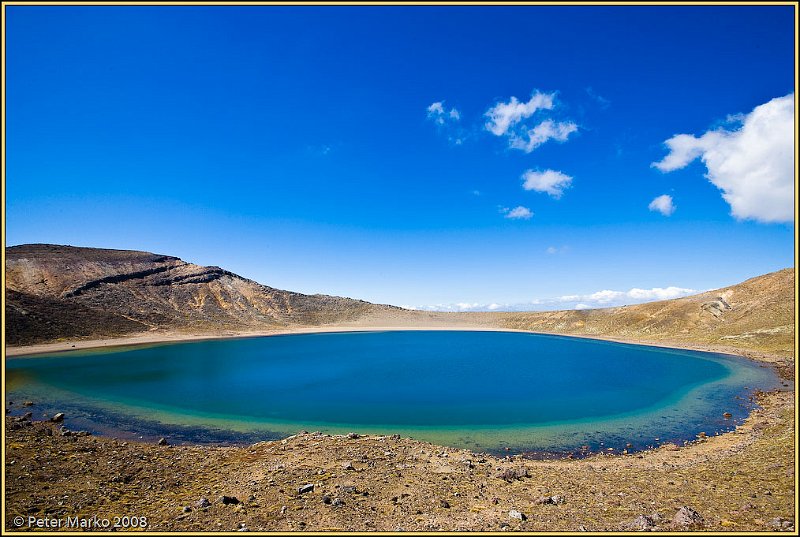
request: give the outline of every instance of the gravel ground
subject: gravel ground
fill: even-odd
[[[406,530],[535,531],[674,530],[794,531],[794,391],[760,395],[760,408],[733,432],[702,439],[685,446],[665,445],[651,451],[619,455],[597,455],[581,460],[532,461],[517,457],[498,458],[396,437],[301,433],[289,438],[240,447],[176,446],[118,440],[64,431],[62,424],[6,416],[6,531],[29,531],[29,524],[61,523],[61,531],[77,521],[99,531],[104,520],[124,525],[145,516],[148,531]],[[15,525],[15,517],[22,517],[22,527]]]

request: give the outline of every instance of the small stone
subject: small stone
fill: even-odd
[[[313,484],[307,484],[298,488],[298,493],[303,494],[311,492],[315,489]]]
[[[509,517],[513,519],[517,519],[518,520],[523,521],[527,519],[527,516],[521,512],[517,510],[510,510],[509,513]]]
[[[288,508],[285,505],[281,507],[280,512],[281,515],[285,515],[287,511]]]
[[[690,507],[686,506],[682,506],[677,512],[673,518],[672,523],[676,526],[686,527],[690,526],[701,525],[704,521],[703,517],[696,511]]]
[[[392,440],[400,440],[401,438],[402,437],[398,434],[394,434],[389,437]]]
[[[725,419],[729,419],[732,418],[732,414],[729,412],[725,412],[723,415],[723,416]]]
[[[65,414],[63,413],[56,413],[51,419],[52,422],[60,422],[64,420]]]
[[[632,531],[649,531],[657,525],[654,517],[646,515],[640,515],[632,521],[624,526],[624,529]]]
[[[206,508],[210,506],[211,505],[210,501],[206,498],[202,496],[195,504],[196,507],[201,508]]]
[[[561,496],[557,495],[551,496],[544,496],[537,498],[534,502],[535,504],[544,505],[560,505],[565,502],[565,498]]]
[[[698,439],[699,438],[707,438],[707,433],[705,432],[701,432],[697,434]]]
[[[23,406],[27,407],[32,406],[35,404],[31,401],[25,401],[24,403],[23,401]]]
[[[525,478],[529,476],[527,469],[523,467],[517,468],[507,468],[497,476],[508,482]]]
[[[359,434],[355,433],[349,433],[347,436],[347,438],[352,439],[357,439],[361,436]]]
[[[255,495],[251,494],[250,496],[249,494],[247,501],[252,502],[256,500],[256,499]]]
[[[233,496],[228,496],[224,495],[219,497],[219,502],[225,505],[235,505],[240,503],[239,499]]]
[[[350,471],[355,470],[354,466],[353,466],[352,462],[348,461],[343,463],[342,464],[341,466],[343,470],[347,470]]]
[[[332,505],[338,507],[346,504],[345,503],[345,502],[338,497],[337,497],[332,500]]]
[[[184,506],[182,510],[184,513],[188,513],[192,511],[192,508],[189,506]]]
[[[165,446],[169,445],[166,439],[162,437],[162,438],[159,439],[157,443],[160,446]]]
[[[439,505],[440,503],[440,507],[447,509],[451,508],[450,507],[450,503],[445,500],[440,500]]]
[[[331,497],[327,495],[323,495],[321,499],[323,504],[324,504],[328,505],[332,503],[332,499]]]

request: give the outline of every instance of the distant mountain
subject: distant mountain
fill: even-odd
[[[8,344],[25,344],[77,337],[113,336],[155,329],[185,329],[194,331],[264,329],[279,327],[353,321],[366,314],[400,308],[376,305],[364,301],[325,295],[307,295],[271,288],[217,267],[205,267],[185,262],[175,257],[144,252],[39,244],[30,244],[6,248],[6,340]]]

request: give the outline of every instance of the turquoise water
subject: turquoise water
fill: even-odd
[[[723,430],[745,417],[750,407],[746,395],[753,389],[773,389],[779,382],[773,371],[743,359],[724,355],[528,333],[444,331],[391,331],[377,332],[312,334],[194,342],[107,351],[80,351],[6,360],[10,398],[33,398],[41,408],[80,408],[86,426],[114,415],[145,422],[153,433],[206,430],[208,439],[238,433],[254,438],[276,438],[304,429],[328,432],[397,433],[453,446],[492,451],[561,451],[582,446],[619,446],[630,442],[641,448],[660,440],[691,439],[701,430],[711,433]],[[733,418],[725,421],[723,412],[732,412]]]

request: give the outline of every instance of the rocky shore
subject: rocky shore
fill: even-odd
[[[32,530],[31,524],[61,521],[107,520],[112,524],[145,517],[148,531],[284,531],[288,530],[477,531],[565,531],[674,530],[794,531],[794,392],[760,394],[760,408],[733,432],[698,440],[686,446],[663,445],[653,450],[622,455],[597,455],[581,460],[532,461],[519,457],[499,458],[393,436],[331,435],[303,432],[286,439],[239,447],[175,446],[168,442],[132,442],[69,431],[58,416],[49,421],[31,421],[31,414],[6,418],[6,530]]]

